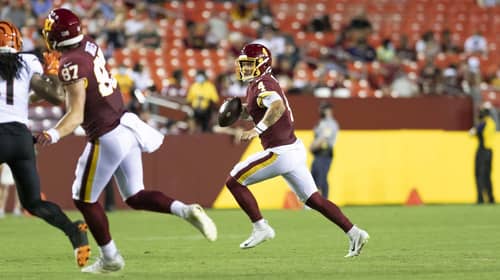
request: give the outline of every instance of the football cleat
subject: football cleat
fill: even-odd
[[[69,236],[69,238],[72,244],[74,251],[75,258],[78,266],[82,267],[86,265],[89,259],[91,253],[87,235],[88,228],[86,223],[82,221],[77,221],[73,223],[76,227],[76,229],[73,234]]]
[[[212,220],[205,212],[201,206],[197,204],[192,204],[187,206],[186,212],[185,219],[189,222],[195,227],[204,235],[207,240],[214,242],[217,238],[217,230],[216,226]]]
[[[354,257],[358,256],[361,252],[361,251],[364,246],[368,241],[370,237],[368,233],[366,231],[359,229],[359,230],[355,235],[354,237],[349,239],[349,250],[345,257],[348,258]]]
[[[123,257],[121,256],[119,252],[117,252],[115,256],[112,259],[108,260],[102,256],[98,258],[96,262],[89,266],[85,267],[80,270],[82,271],[80,272],[97,274],[115,272],[121,270],[124,268],[125,264]]]
[[[268,225],[267,221],[265,221],[265,225],[260,227],[258,227],[254,226],[253,230],[249,238],[240,244],[240,248],[243,249],[247,249],[252,248],[267,240],[273,239],[275,236],[275,232],[272,227]]]

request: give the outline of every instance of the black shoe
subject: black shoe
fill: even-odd
[[[76,228],[73,234],[69,236],[71,242],[74,249],[74,253],[77,264],[80,268],[86,265],[89,259],[90,255],[90,248],[87,235],[88,225],[84,222],[79,220],[73,223]]]

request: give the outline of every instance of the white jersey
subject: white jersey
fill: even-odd
[[[0,78],[0,123],[14,122],[18,122],[26,124],[28,123],[28,106],[31,80],[34,74],[43,74],[43,69],[41,63],[35,55],[22,53],[24,54],[20,54],[24,65],[20,71],[20,77],[16,78],[12,81],[6,81]]]

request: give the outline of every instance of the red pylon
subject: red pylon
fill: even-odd
[[[419,195],[417,190],[414,187],[410,192],[406,202],[405,205],[409,206],[413,206],[422,205],[423,203],[423,202]]]
[[[284,207],[282,208],[295,210],[302,209],[303,207],[302,203],[301,203],[294,192],[290,191],[288,191],[285,196],[283,206]]]

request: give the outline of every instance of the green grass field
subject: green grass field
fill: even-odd
[[[210,244],[189,224],[175,217],[146,212],[118,211],[109,215],[113,236],[126,261],[125,269],[120,273],[105,275],[85,275],[79,272],[74,262],[69,242],[62,233],[35,218],[18,218],[10,216],[0,221],[0,279],[147,279],[287,279],[500,279],[500,206],[457,205],[453,206],[431,206],[409,207],[392,206],[380,207],[344,207],[344,212],[355,222],[370,232],[371,238],[360,257],[353,259],[343,259],[349,243],[342,231],[314,211],[264,211],[265,216],[276,231],[276,238],[251,250],[242,250],[237,246],[250,234],[251,226],[241,210],[213,210],[209,212],[219,227],[219,240]],[[98,249],[92,239],[93,259],[98,255]],[[80,217],[78,212],[69,212],[72,218]]]

